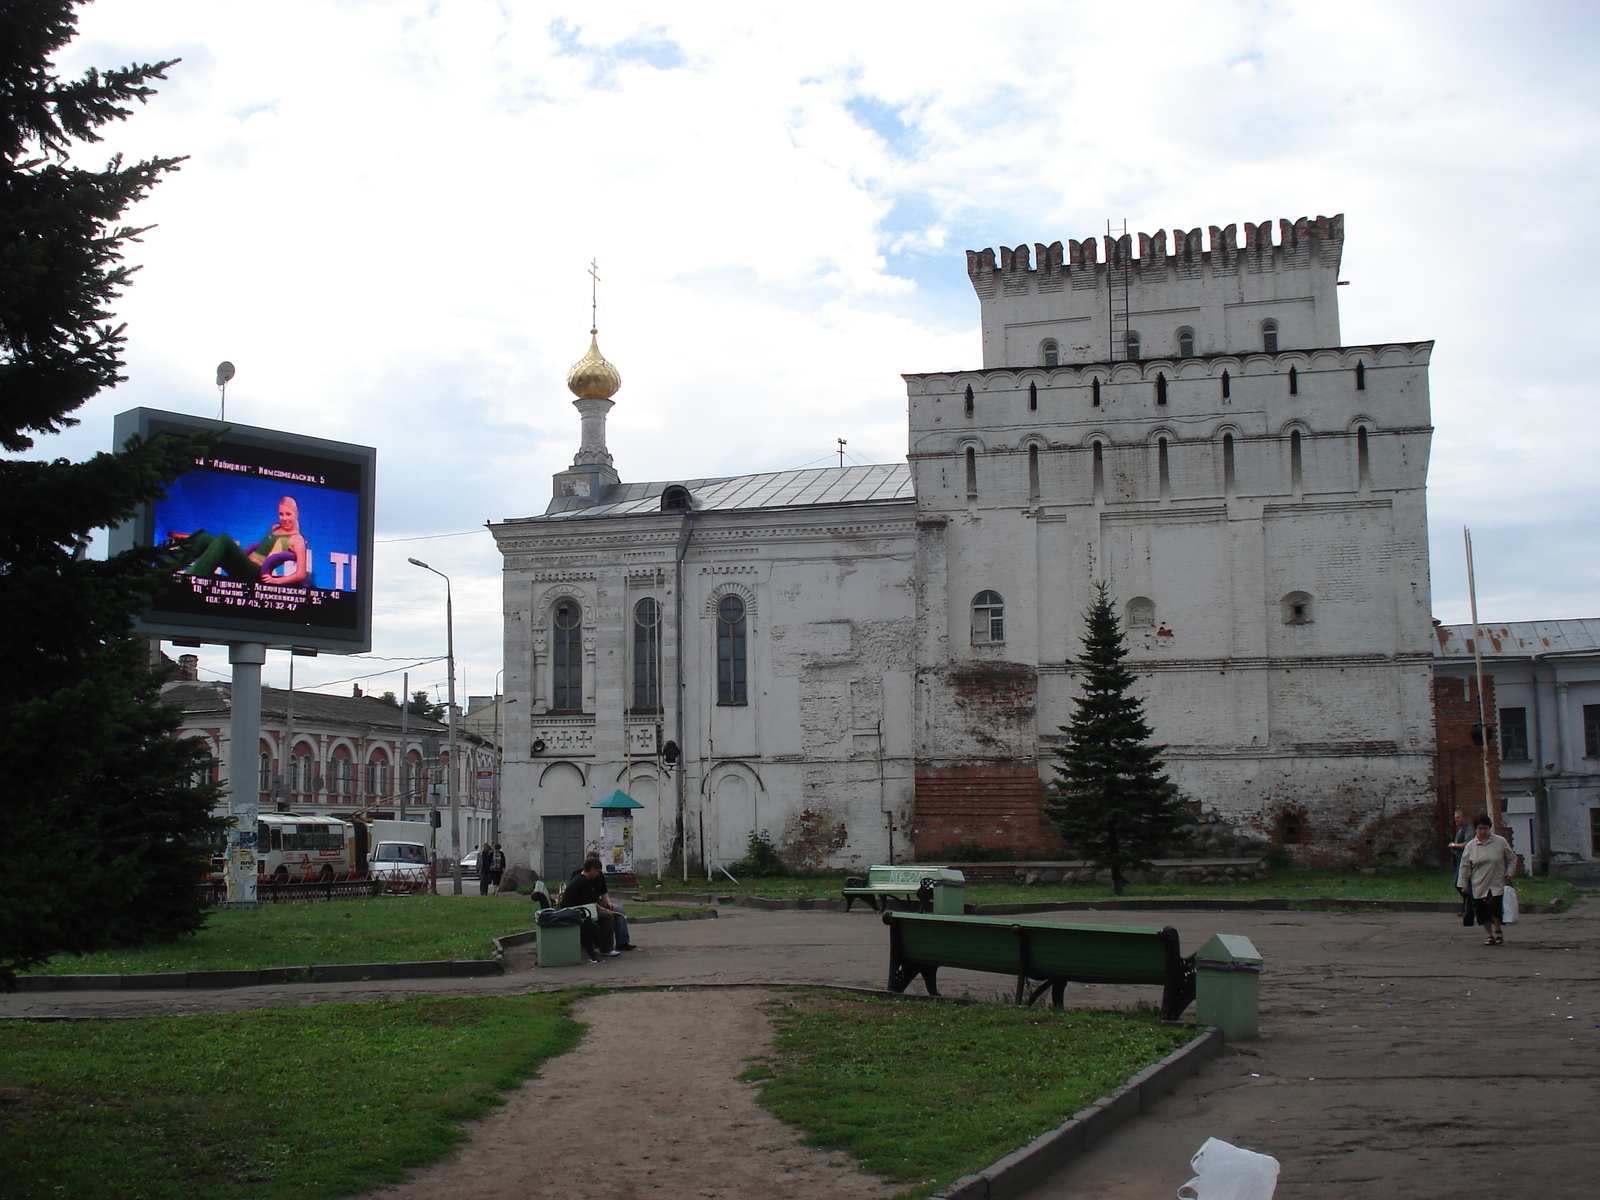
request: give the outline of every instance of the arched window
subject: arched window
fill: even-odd
[[[1004,642],[1004,601],[997,592],[987,590],[976,594],[972,604],[972,644],[998,644]]]
[[[1101,404],[1101,383],[1100,378],[1096,377],[1092,379],[1092,405],[1098,408]]]
[[[1137,332],[1129,331],[1126,336],[1125,342],[1126,350],[1126,357],[1128,361],[1141,361],[1141,337]]]
[[[669,485],[663,490],[661,498],[661,511],[685,511],[691,509],[692,499],[689,490],[681,485]]]
[[[557,601],[552,614],[553,637],[552,658],[552,707],[554,711],[581,712],[583,707],[583,659],[581,606],[576,599],[566,598]]]
[[[1170,481],[1169,447],[1167,438],[1161,436],[1158,440],[1158,479],[1159,493],[1162,498],[1170,497],[1171,488]]]
[[[1366,390],[1366,383],[1365,376],[1366,372],[1364,361],[1358,360],[1355,371],[1355,382],[1356,390]]]
[[[1028,449],[1028,464],[1029,500],[1038,501],[1040,494],[1040,467],[1039,448],[1037,444],[1031,444]]]
[[[1298,395],[1298,372],[1296,367],[1291,366],[1288,374],[1289,392],[1290,396]]]
[[[1365,426],[1360,426],[1357,430],[1358,486],[1364,489],[1370,485],[1370,455],[1368,431]]]
[[[1164,373],[1158,373],[1156,381],[1156,401],[1158,405],[1163,405],[1167,404],[1168,396],[1168,387],[1167,378]]]
[[[975,399],[973,389],[971,385],[967,385],[964,394],[964,411],[966,416],[970,416],[974,415],[975,405]]]
[[[1302,436],[1299,430],[1291,431],[1290,440],[1290,455],[1291,483],[1294,490],[1298,491],[1302,487],[1303,479],[1303,463]]]
[[[259,754],[258,781],[258,791],[268,794],[272,789],[271,757],[264,751]],[[196,772],[193,781],[196,785],[210,782],[210,767],[208,766]]]
[[[1156,609],[1152,600],[1143,596],[1134,598],[1126,604],[1126,620],[1128,628],[1154,628],[1156,623]]]
[[[966,492],[969,497],[976,497],[977,490],[976,450],[972,447],[968,447],[965,452],[965,466]]]
[[[718,605],[717,621],[718,705],[735,706],[747,704],[747,658],[746,613],[744,602],[741,597],[732,594],[723,596]]]
[[[1037,410],[1038,406],[1038,391],[1036,382],[1030,382],[1029,387],[1029,410]]]
[[[344,796],[352,796],[354,791],[354,763],[347,753],[342,753],[335,756],[330,764],[332,777],[329,790],[331,795]]]
[[[387,758],[378,753],[366,765],[365,791],[369,797],[386,797],[390,791],[390,770]]]
[[[1189,328],[1183,328],[1178,331],[1178,352],[1180,357],[1193,357],[1195,353],[1195,335],[1193,330]]]
[[[1043,365],[1047,367],[1055,367],[1059,365],[1059,344],[1053,339],[1046,339],[1041,346],[1042,351]]]
[[[1275,320],[1264,320],[1261,325],[1263,348],[1266,352],[1275,353],[1279,350],[1279,326]]]
[[[1312,623],[1313,598],[1310,594],[1302,591],[1294,591],[1285,595],[1281,602],[1282,620],[1285,625],[1304,625]]]
[[[1225,494],[1232,494],[1236,487],[1235,446],[1234,435],[1230,432],[1223,435],[1223,466]]]
[[[643,598],[635,604],[633,614],[633,686],[632,707],[635,712],[654,712],[660,709],[660,686],[661,615],[659,603],[654,598]]]
[[[1225,369],[1221,377],[1221,395],[1223,399],[1229,399],[1231,396],[1231,382],[1230,373]]]
[[[1104,491],[1104,465],[1103,444],[1097,440],[1092,447],[1093,477],[1093,495],[1096,500],[1103,499]]]

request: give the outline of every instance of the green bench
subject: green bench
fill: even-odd
[[[918,902],[920,912],[959,915],[964,911],[964,877],[961,871],[952,868],[923,865],[903,866],[870,866],[867,877],[847,877],[842,892],[847,913],[856,900],[861,900],[875,911],[885,910],[890,899]]]
[[[886,912],[882,916],[890,931],[889,991],[902,992],[920,974],[929,995],[937,996],[937,971],[942,967],[995,973],[1014,976],[1016,1003],[1033,1005],[1048,987],[1054,1007],[1063,1007],[1065,983],[1161,985],[1163,989],[1161,1019],[1176,1022],[1195,997],[1195,962],[1181,955],[1178,934],[1172,927],[1078,925],[988,917]]]

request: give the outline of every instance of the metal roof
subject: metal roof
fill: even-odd
[[[602,504],[556,511],[520,520],[545,521],[585,519],[661,512],[660,499],[665,488],[676,485],[689,489],[694,512],[896,502],[915,499],[909,464],[903,463],[817,468],[707,479],[621,484],[607,489]]]
[[[1483,638],[1482,653],[1485,658],[1517,658],[1535,655],[1588,654],[1600,653],[1600,619],[1568,619],[1561,620],[1479,624]],[[1471,658],[1474,653],[1475,627],[1469,624],[1435,626],[1436,643],[1434,653],[1436,658]]]

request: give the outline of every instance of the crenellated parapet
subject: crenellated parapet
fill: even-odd
[[[1134,234],[1034,244],[966,252],[968,275],[980,299],[1108,287],[1108,271],[1128,269],[1131,285],[1168,280],[1303,270],[1318,266],[1338,270],[1344,238],[1344,214],[1279,220],[1276,240],[1272,221],[1244,222],[1244,245],[1239,245],[1239,225],[1208,226],[1209,249],[1204,245],[1201,228],[1173,230],[1170,241],[1167,230],[1137,234],[1138,255],[1134,255]]]

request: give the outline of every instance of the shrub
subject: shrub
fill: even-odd
[[[767,830],[752,831],[748,838],[745,857],[728,868],[734,876],[755,878],[784,876],[790,874],[790,869],[773,842]]]

